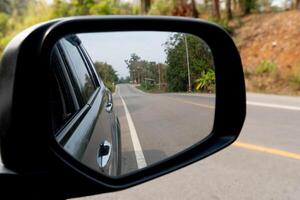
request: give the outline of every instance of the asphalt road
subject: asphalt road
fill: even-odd
[[[197,97],[197,102],[190,100],[188,96],[176,96],[172,94],[153,94],[145,93],[128,84],[122,84],[117,86],[116,92],[113,96],[114,108],[115,112],[119,118],[121,130],[122,152],[122,175],[150,165],[162,160],[190,147],[196,143],[201,141],[209,135],[213,127],[214,115],[214,108],[215,98],[211,95],[205,95]],[[129,124],[128,118],[132,119],[131,128]],[[124,110],[126,106],[127,111]]]
[[[181,199],[300,199],[300,131],[298,127],[300,119],[300,98],[271,95],[264,95],[247,93],[248,110],[244,127],[238,141],[228,148],[212,156],[180,170],[149,182],[120,192],[98,195],[81,199]],[[209,95],[177,94],[167,94],[155,95],[142,93],[128,85],[119,87],[120,93],[130,112],[142,149],[147,150],[144,154],[147,165],[172,154],[191,144],[196,140],[201,140],[206,134],[192,134],[182,138],[172,137],[169,143],[163,143],[168,140],[161,140],[156,143],[150,142],[150,138],[162,138],[163,134],[153,135],[161,126],[145,127],[149,132],[143,132],[139,124],[148,120],[147,116],[136,115],[143,112],[144,107],[136,106],[143,99],[147,100],[150,106],[147,110],[155,110],[150,105],[157,98],[162,103],[161,112],[165,109],[173,109],[172,105],[178,103],[184,107],[192,107],[185,113],[190,113],[194,110],[198,119],[199,109],[207,114],[211,112],[213,104]],[[127,163],[138,163],[131,152],[133,148],[129,140],[128,145],[123,147],[125,152],[128,150]],[[132,165],[122,170],[126,172],[137,169],[137,165]],[[186,115],[183,117],[174,115],[172,120],[182,120],[190,116]],[[178,147],[174,141],[185,141],[184,145]],[[122,114],[122,110],[118,113],[126,123],[126,114]],[[116,99],[116,106],[121,106],[122,101]],[[206,126],[202,131],[208,131],[210,126]],[[168,135],[173,134],[169,128]],[[195,126],[200,123],[191,123]],[[161,101],[166,98],[166,103]],[[130,133],[129,127],[126,133]],[[127,139],[129,135],[124,134]],[[188,140],[189,136],[193,140]],[[205,109],[204,105],[208,105]]]

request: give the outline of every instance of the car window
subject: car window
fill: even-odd
[[[89,54],[86,50],[83,45],[79,46],[81,47],[81,50],[85,56],[86,59],[88,64],[90,65],[90,69],[93,71],[95,76],[94,75],[95,84],[100,86],[100,85],[102,82],[100,75],[100,73],[99,75],[95,69],[94,62],[91,58]]]
[[[51,68],[50,85],[50,94],[49,101],[51,109],[51,113],[52,125],[53,131],[56,132],[74,115],[79,108],[71,94],[72,90],[67,82],[66,75],[63,71],[64,66],[61,58],[59,55],[59,51],[55,47],[51,55],[50,64]]]
[[[78,48],[69,41],[65,39],[62,39],[61,42],[63,46],[64,52],[67,54],[67,58],[69,66],[70,67],[74,77],[77,79],[80,89],[81,94],[85,102],[87,102],[95,90],[95,86],[89,73],[86,65],[83,59],[84,59],[81,55]]]

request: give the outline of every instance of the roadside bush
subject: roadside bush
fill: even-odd
[[[115,90],[115,86],[112,82],[109,82],[105,83],[106,87],[112,92],[116,91]]]
[[[300,70],[296,72],[291,75],[289,79],[290,79],[290,83],[291,83],[300,87]]]
[[[155,84],[153,84],[149,82],[148,83],[144,81],[142,81],[140,86],[141,86],[142,89],[146,90],[150,90],[154,88],[155,88]]]
[[[273,62],[269,60],[264,60],[262,61],[258,64],[258,65],[255,70],[255,75],[265,75],[263,74],[271,75],[275,75],[277,72],[277,65]]]
[[[205,72],[205,71],[202,72],[200,77],[195,81],[196,85],[196,90],[201,90],[205,92],[214,92],[215,88],[215,72],[211,69],[210,69]]]

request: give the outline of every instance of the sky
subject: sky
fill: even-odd
[[[141,32],[134,31],[132,32],[119,32],[97,33],[78,34],[78,35],[87,51],[94,62],[98,61],[105,62],[113,66],[114,70],[116,70],[119,77],[124,77],[129,76],[129,72],[126,65],[125,60],[129,60],[132,53],[136,54],[143,59],[149,61],[153,61],[159,63],[165,63],[166,59],[166,54],[164,51],[165,47],[163,45],[173,33],[169,32],[139,31]]]

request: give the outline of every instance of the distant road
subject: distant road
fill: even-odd
[[[85,199],[118,200],[145,200],[168,199],[172,200],[176,199],[235,200],[245,199],[254,200],[258,199],[263,200],[280,200],[285,199],[298,200],[300,197],[300,110],[300,97],[292,97],[273,95],[265,95],[250,93],[247,94],[248,105],[246,121],[240,137],[237,142],[228,148],[192,165],[165,176],[141,185],[123,191],[91,197]],[[193,101],[198,102],[197,95],[173,94],[181,98],[183,97],[185,101]]]

